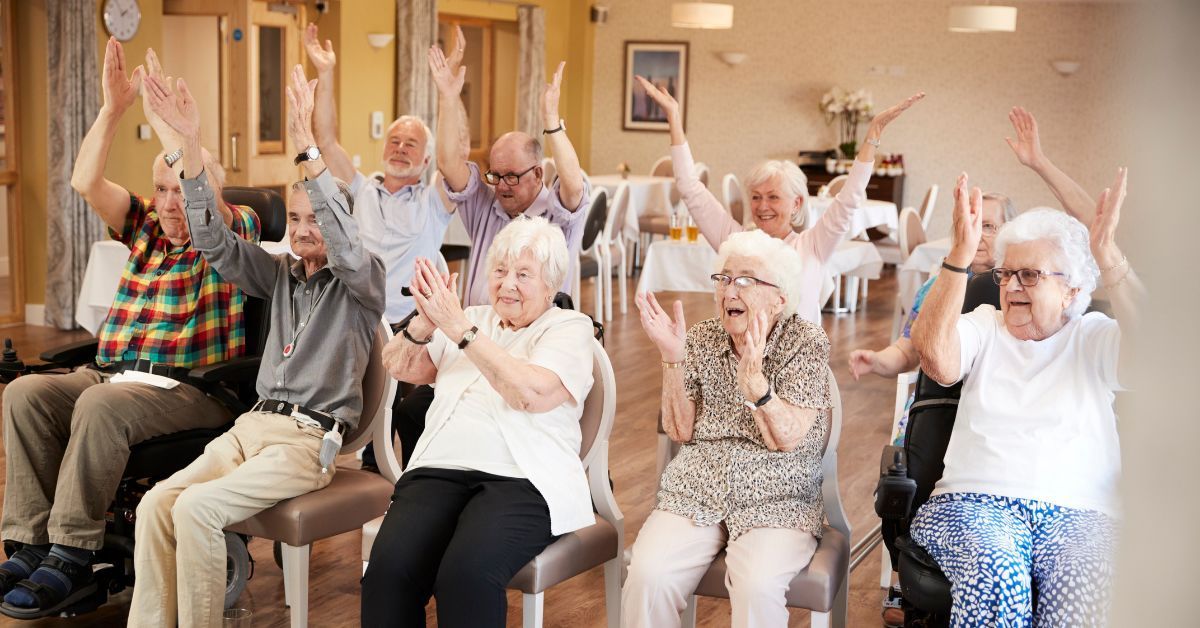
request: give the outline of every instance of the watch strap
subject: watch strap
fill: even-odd
[[[558,128],[550,129],[543,130],[543,135],[548,135],[563,131],[565,130],[565,120],[560,119]]]
[[[164,155],[164,161],[169,168],[172,168],[183,156],[183,148],[179,148],[172,152]]]
[[[942,268],[954,272],[965,274],[969,274],[969,269],[965,267],[960,267],[952,265],[943,260],[942,264]]]
[[[457,345],[460,350],[464,349],[474,340],[479,328],[476,326],[472,326],[464,335],[462,339]]]
[[[409,332],[407,325],[406,325],[400,330],[404,338],[416,345],[425,345],[429,344],[432,340],[432,334],[427,338],[423,340],[419,340],[413,337]]]
[[[320,149],[315,145],[310,145],[300,152],[294,159],[294,164],[298,165],[306,161],[314,160],[320,158]],[[310,156],[310,152],[316,150],[317,155],[314,157]]]

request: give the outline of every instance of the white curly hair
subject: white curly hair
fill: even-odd
[[[1049,241],[1056,249],[1057,271],[1067,274],[1065,281],[1069,287],[1078,289],[1076,296],[1064,312],[1069,320],[1082,315],[1089,305],[1099,277],[1099,270],[1090,250],[1089,232],[1081,222],[1061,211],[1049,209],[1032,209],[1020,214],[1001,228],[994,244],[996,251],[996,263],[998,267],[1003,266],[1007,249],[1010,245],[1041,240]]]
[[[783,240],[769,236],[761,230],[752,230],[732,234],[720,247],[714,266],[714,272],[721,273],[729,257],[734,256],[750,257],[762,260],[770,276],[759,278],[779,286],[785,300],[782,316],[786,318],[796,313],[801,289],[801,259],[798,253]]]

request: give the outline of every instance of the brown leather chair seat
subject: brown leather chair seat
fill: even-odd
[[[613,525],[605,519],[597,517],[597,524],[563,535],[522,568],[510,581],[508,588],[516,589],[529,594],[538,593],[617,557],[618,547],[618,534]]]
[[[394,492],[394,485],[379,474],[355,469],[338,468],[328,487],[284,501],[241,522],[227,527],[229,531],[281,541],[295,547],[307,545],[314,541],[359,529],[362,522],[384,515]]]

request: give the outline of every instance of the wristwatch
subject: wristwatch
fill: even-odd
[[[759,400],[755,401],[744,400],[743,402],[746,407],[752,411],[761,408],[771,401],[773,397],[773,388],[769,381],[768,383],[768,389],[764,395]]]
[[[316,145],[310,145],[294,158],[294,164],[298,165],[306,161],[312,161],[321,158],[321,153],[319,149]]]
[[[565,131],[565,120],[560,118],[558,127],[554,129],[543,130],[543,135],[548,135],[556,133],[561,131]]]
[[[458,344],[458,348],[462,350],[466,348],[468,344],[475,340],[478,330],[478,326],[473,326],[465,332],[461,340]]]
[[[171,169],[182,157],[183,153],[183,149],[179,148],[172,152],[164,155],[164,160],[167,166]]]

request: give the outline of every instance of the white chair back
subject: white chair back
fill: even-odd
[[[557,172],[555,163],[552,158],[547,157],[542,159],[541,165],[543,172],[543,180],[545,187],[549,188],[553,185],[554,181],[557,177]]]
[[[697,177],[706,188],[708,188],[710,179],[710,168],[704,163],[697,163],[695,166],[695,173]]]
[[[833,178],[827,186],[827,195],[835,198],[844,186],[849,177],[847,173]]]
[[[729,173],[723,178],[722,187],[725,206],[735,221],[739,224],[743,224],[746,217],[749,204],[742,186],[737,176],[733,173]]]
[[[926,233],[917,210],[911,207],[906,207],[901,212],[899,219],[899,243],[901,263],[905,262],[915,248],[926,241]]]
[[[674,177],[672,158],[668,154],[657,159],[653,164],[649,173],[652,176]]]
[[[927,191],[920,207],[920,216],[923,229],[928,232],[930,223],[934,212],[934,208],[939,190],[938,184],[932,184]]]

